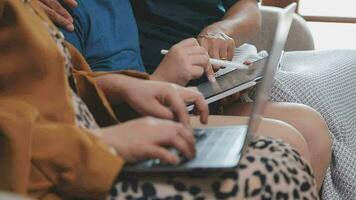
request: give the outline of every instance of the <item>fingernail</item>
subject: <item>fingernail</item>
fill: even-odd
[[[171,160],[174,161],[172,163],[176,165],[178,165],[180,163],[180,159],[178,157],[174,156],[175,157]]]
[[[73,32],[75,28],[73,24],[69,24],[65,26],[67,27],[66,28],[67,30],[72,32],[72,30]]]
[[[196,156],[196,150],[194,146],[193,153],[191,159],[194,159]]]
[[[73,23],[74,21],[73,17],[68,17],[67,20],[69,20],[70,23]]]
[[[75,0],[70,0],[68,3],[69,6],[73,8],[77,7],[78,6],[78,2]]]
[[[246,65],[251,65],[252,63],[252,61],[248,60],[247,60],[243,63]]]
[[[210,75],[208,78],[210,82],[216,82],[216,80],[215,75]]]
[[[201,121],[203,124],[207,124],[208,122],[208,117],[203,117],[202,116]]]

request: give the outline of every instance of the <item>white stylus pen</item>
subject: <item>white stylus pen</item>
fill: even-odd
[[[248,67],[250,66],[242,64],[235,62],[228,61],[224,60],[215,59],[211,58],[209,58],[210,62],[212,65],[216,65],[221,66],[234,68],[238,69],[242,69],[246,70],[250,68]],[[161,52],[161,54],[165,55],[170,51],[163,49],[162,49]]]

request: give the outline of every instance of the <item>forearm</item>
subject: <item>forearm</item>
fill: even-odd
[[[251,39],[254,35],[260,31],[261,21],[261,15],[256,0],[241,0],[231,7],[227,12],[222,20],[214,24],[220,28],[224,33],[231,37],[235,40],[236,45],[239,45]]]
[[[122,102],[122,101],[126,102],[127,93],[130,88],[131,84],[137,84],[139,81],[150,80],[150,76],[148,74],[136,71],[128,70],[121,70],[123,71],[103,72],[95,72],[90,76],[94,77],[94,79],[99,87],[104,93],[105,94],[112,105],[116,105]]]
[[[125,75],[117,74],[106,74],[108,75],[104,75],[96,77],[95,78],[97,84],[104,93],[112,105],[113,104],[117,104],[125,100],[125,84],[126,86],[130,84],[132,78]]]

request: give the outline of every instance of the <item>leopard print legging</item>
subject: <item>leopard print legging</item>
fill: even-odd
[[[308,163],[305,162],[298,153],[287,144],[279,140],[259,137],[253,140],[250,144],[238,167],[229,171],[221,172],[199,173],[185,174],[147,175],[121,174],[117,182],[112,189],[108,198],[110,200],[117,200],[121,199],[132,200],[186,200],[235,199],[261,199],[265,200],[270,199],[320,199],[316,190],[316,185],[313,173]]]

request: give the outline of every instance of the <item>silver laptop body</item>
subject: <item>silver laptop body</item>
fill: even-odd
[[[197,152],[196,157],[192,160],[185,160],[182,156],[182,163],[178,165],[169,165],[161,162],[157,159],[140,162],[132,165],[128,165],[124,167],[124,171],[129,172],[184,172],[196,170],[215,170],[230,169],[237,166],[244,151],[249,144],[254,134],[256,133],[262,118],[262,114],[264,110],[265,106],[268,101],[274,78],[275,73],[278,67],[291,25],[294,13],[297,5],[294,3],[284,9],[284,10],[279,17],[279,22],[276,29],[273,45],[271,49],[269,58],[267,59],[263,68],[263,78],[258,88],[254,104],[248,125],[229,126],[195,129],[196,143],[196,148]],[[179,152],[173,149],[171,150],[179,155]]]

